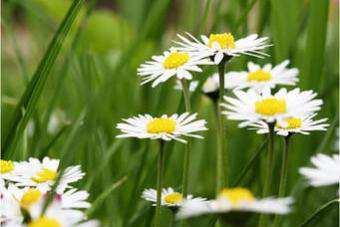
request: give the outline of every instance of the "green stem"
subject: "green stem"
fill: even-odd
[[[156,204],[155,221],[155,227],[159,227],[161,226],[160,221],[160,216],[161,200],[162,182],[163,173],[163,169],[164,165],[163,165],[164,147],[164,141],[162,140],[160,140],[158,158],[158,162],[157,171],[158,169],[157,176],[157,200]]]
[[[182,193],[184,198],[186,198],[188,190],[188,180],[190,161],[190,142],[189,139],[186,145],[186,150],[184,155],[183,168],[182,187]],[[190,95],[189,86],[186,80],[182,79],[184,80],[181,80],[185,105],[186,112],[188,112],[189,113],[191,108],[190,103]]]
[[[315,220],[330,208],[334,204],[339,203],[339,199],[336,199],[329,201],[321,206],[310,216],[301,224],[300,223],[299,227],[305,227],[307,226]]]
[[[266,164],[265,169],[265,174],[266,172],[265,179],[263,193],[263,197],[265,197],[269,196],[271,192],[272,179],[273,165],[274,167],[273,158],[274,136],[275,132],[274,131],[275,123],[269,123],[268,125],[269,129],[268,138],[268,147]],[[267,226],[268,220],[268,215],[261,214],[260,216],[259,223],[258,227],[263,227]]]
[[[284,148],[282,155],[281,173],[280,177],[279,190],[278,197],[282,197],[285,196],[287,180],[288,160],[289,145],[291,134],[287,134],[289,135],[285,137]],[[281,219],[282,218],[278,215],[276,215],[274,221],[274,226],[279,226]]]
[[[220,104],[223,102],[224,90],[225,78],[224,73],[225,75],[225,66],[226,62],[227,61],[223,60],[222,61],[218,66],[219,80],[220,87],[219,85],[219,99],[216,107],[217,119],[217,152],[216,157],[217,161],[216,168],[216,194],[217,194],[221,191],[224,186],[228,186],[228,180],[227,176],[228,174],[224,168],[224,165],[227,160],[227,155],[225,152],[225,137],[224,122],[224,118],[222,115],[222,108]]]

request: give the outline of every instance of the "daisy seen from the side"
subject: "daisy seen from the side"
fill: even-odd
[[[141,115],[127,119],[123,119],[124,123],[117,124],[117,129],[121,130],[122,134],[118,135],[117,138],[135,137],[141,139],[147,138],[152,139],[160,139],[165,141],[169,141],[173,139],[186,144],[186,140],[182,137],[187,137],[204,138],[201,136],[194,133],[207,130],[205,120],[196,120],[197,114],[184,113],[180,115],[176,114],[170,115],[172,116],[163,115],[160,117],[153,117],[149,114]]]
[[[272,45],[268,44],[268,37],[260,37],[259,38],[257,34],[253,34],[241,39],[235,40],[234,36],[230,33],[210,34],[209,37],[202,35],[201,37],[201,41],[196,38],[190,34],[186,33],[187,36],[179,35],[178,36],[180,40],[175,42],[178,46],[176,50],[196,53],[203,57],[208,57],[212,58],[215,64],[220,64],[224,59],[226,60],[234,56],[247,55],[261,58],[268,55],[261,51]]]
[[[185,199],[181,193],[175,191],[173,188],[169,187],[170,188],[164,188],[162,189],[161,198],[161,205],[164,206],[172,208],[176,208],[180,207],[183,203],[185,201],[199,201],[201,202],[207,200],[204,198],[198,197],[194,198],[192,195],[188,195]],[[148,201],[153,202],[153,206],[156,206],[157,196],[157,191],[154,189],[145,189],[142,194],[142,198]]]
[[[261,91],[265,88],[274,88],[278,85],[287,85],[294,86],[298,81],[298,76],[297,78],[299,72],[297,68],[288,68],[289,60],[286,60],[281,63],[273,67],[271,64],[267,64],[262,67],[252,62],[248,62],[248,70],[246,71],[236,72],[232,71],[227,73],[225,78],[226,82],[226,87],[229,89],[248,89],[246,88],[254,89],[257,91]]]
[[[178,51],[172,48],[168,51],[164,51],[163,55],[157,56],[152,56],[152,61],[148,61],[144,63],[137,69],[137,73],[141,78],[142,81],[141,84],[144,84],[152,81],[152,87],[155,87],[159,84],[166,81],[172,77],[175,77],[179,80],[191,80],[193,77],[192,72],[202,72],[202,69],[198,66],[203,65],[208,65],[213,63],[209,59],[201,57],[197,55],[183,51]]]

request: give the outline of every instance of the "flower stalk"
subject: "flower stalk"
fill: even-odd
[[[162,140],[160,140],[158,158],[158,162],[157,171],[158,169],[157,176],[157,200],[156,204],[155,221],[155,225],[156,227],[160,227],[161,226],[160,221],[160,216],[161,200],[162,182],[164,166],[163,160],[164,152],[164,141]]]
[[[292,134],[287,134],[289,135],[285,137],[284,142],[284,149],[282,155],[281,173],[280,177],[279,188],[278,197],[283,197],[285,196],[287,180],[288,162],[288,158],[289,148],[290,138]],[[274,221],[274,226],[279,226],[281,219],[279,215],[276,215]]]
[[[274,164],[273,159],[274,139],[275,132],[274,131],[275,126],[275,122],[271,123],[268,123],[269,130],[268,137],[268,148],[266,160],[265,170],[266,176],[265,174],[265,179],[263,191],[263,197],[267,197],[271,194],[272,176],[273,168]],[[258,227],[263,227],[267,226],[268,219],[267,215],[261,214],[260,216],[259,223]]]
[[[185,150],[183,163],[183,167],[182,186],[182,191],[183,197],[186,197],[188,192],[188,179],[190,163],[190,149],[191,151],[190,141],[188,140],[186,145],[185,146]],[[188,83],[185,79],[182,79],[181,82],[182,86],[183,94],[185,105],[185,111],[189,113],[191,109],[190,98],[189,84]]]

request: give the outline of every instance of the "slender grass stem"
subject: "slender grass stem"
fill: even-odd
[[[190,142],[189,139],[186,145],[186,150],[184,155],[183,168],[182,187],[182,193],[184,198],[186,198],[188,191],[188,179],[190,163]],[[190,112],[191,107],[190,102],[190,95],[189,86],[186,80],[182,79],[181,81],[184,99],[186,112]]]
[[[290,134],[284,138],[284,149],[282,155],[281,173],[280,178],[279,188],[278,197],[282,197],[285,196],[287,179],[288,163],[288,159],[289,145],[291,134]],[[276,215],[274,221],[274,226],[278,226],[280,225],[281,217],[278,215]]]
[[[227,176],[228,174],[224,168],[224,162],[227,162],[227,154],[225,154],[225,137],[224,122],[224,118],[222,115],[222,109],[220,104],[223,102],[225,78],[224,76],[225,72],[225,66],[226,62],[224,59],[218,66],[219,80],[220,87],[219,85],[219,99],[216,107],[217,119],[217,152],[216,157],[217,161],[216,170],[216,195],[223,187],[228,185],[228,180]]]
[[[160,140],[158,158],[158,162],[157,171],[158,169],[157,176],[157,199],[156,206],[155,221],[155,225],[156,227],[160,227],[161,226],[160,221],[160,217],[161,199],[162,183],[163,171],[164,163],[163,165],[164,148],[164,141],[162,140]]]
[[[329,201],[321,206],[310,216],[301,224],[300,223],[299,227],[304,227],[308,226],[319,217],[323,215],[322,214],[327,212],[334,204],[339,204],[340,200],[339,199],[335,199],[330,201]]]
[[[268,126],[269,126],[268,141],[268,147],[266,164],[265,169],[265,174],[266,172],[263,193],[263,197],[266,197],[270,195],[271,191],[272,178],[273,166],[274,166],[273,159],[274,140],[274,136],[275,132],[274,131],[275,123],[269,123]],[[259,227],[263,227],[267,226],[268,220],[268,215],[261,214],[259,221]]]

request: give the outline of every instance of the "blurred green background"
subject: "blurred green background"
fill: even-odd
[[[154,210],[149,204],[140,198],[143,188],[156,186],[156,165],[157,143],[144,140],[129,139],[119,140],[114,137],[120,132],[114,128],[120,120],[139,113],[168,114],[185,111],[181,92],[173,89],[175,80],[171,80],[153,89],[148,85],[140,86],[136,70],[142,62],[170,47],[177,33],[189,32],[196,35],[231,31],[237,39],[255,33],[269,37],[274,46],[267,51],[272,56],[261,60],[242,56],[232,60],[226,70],[243,70],[249,60],[262,64],[270,62],[276,64],[285,59],[291,59],[291,66],[299,68],[300,72],[299,88],[315,90],[324,101],[324,105],[318,117],[327,117],[331,125],[327,132],[316,132],[309,136],[294,136],[291,148],[288,181],[289,192],[296,200],[293,213],[283,218],[283,226],[297,226],[320,205],[337,196],[337,187],[310,188],[298,173],[298,167],[309,165],[309,160],[312,155],[319,152],[330,154],[336,152],[335,141],[338,128],[339,78],[339,2],[335,0],[129,0],[88,0],[82,5],[75,22],[63,43],[61,50],[50,72],[38,101],[33,107],[27,126],[18,137],[17,145],[9,151],[12,159],[23,160],[30,156],[41,157],[48,155],[59,159],[67,152],[67,165],[79,163],[87,174],[78,186],[90,191],[92,202],[115,182],[125,176],[129,177],[124,184],[108,195],[91,216],[100,220],[104,226],[150,226]],[[72,1],[62,0],[3,0],[1,35],[2,40],[1,127],[2,141],[6,140],[15,108],[28,85],[59,25],[65,16]],[[189,191],[196,195],[213,198],[215,185],[215,157],[216,129],[212,102],[197,90],[192,95],[193,110],[208,121],[209,131],[203,133],[206,139],[193,141],[192,161],[190,172]],[[252,131],[237,128],[237,122],[227,121],[227,141],[230,157],[228,169],[231,182],[237,179],[241,170],[264,139]],[[180,189],[184,146],[177,143],[169,143],[166,148],[166,170],[164,186]],[[249,188],[260,197],[264,172],[259,158],[239,185]],[[338,222],[338,210],[334,209],[312,226],[336,226]],[[275,148],[275,161],[274,180],[278,181],[280,160],[283,141],[277,138]],[[209,226],[210,219],[202,217],[190,221],[191,226]],[[202,83],[214,71],[207,67],[205,72],[195,76]],[[165,209],[162,213],[165,227],[171,211]],[[249,227],[257,221],[258,215],[249,216]],[[278,191],[274,182],[273,192]]]

